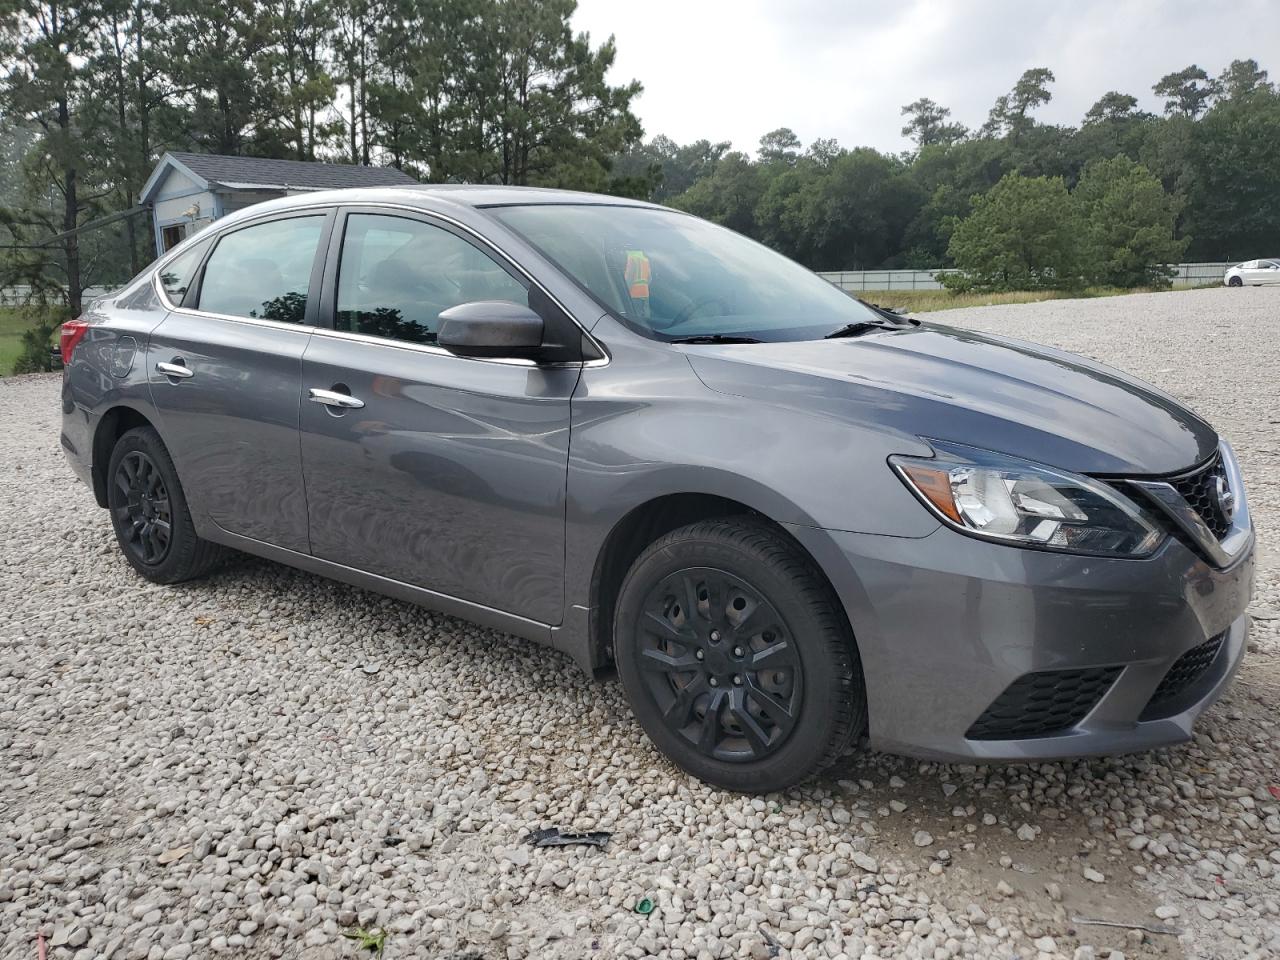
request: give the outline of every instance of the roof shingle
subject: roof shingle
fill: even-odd
[[[350,187],[388,186],[416,182],[411,176],[393,167],[369,167],[356,165],[179,152],[170,151],[169,155],[211,184],[284,188],[332,189]]]

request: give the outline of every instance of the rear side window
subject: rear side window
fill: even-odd
[[[180,305],[209,246],[210,242],[206,241],[195,245],[187,251],[164,265],[159,274],[160,281],[166,298],[171,305]]]
[[[481,300],[502,300],[528,304],[528,289],[480,249],[448,230],[416,220],[387,215],[353,214],[347,218],[338,276],[336,329],[415,343],[435,343],[440,312],[456,305]]]
[[[311,274],[325,217],[318,215],[269,222],[237,230],[222,237],[207,262],[200,290],[199,309],[207,312],[288,323],[303,323]]]

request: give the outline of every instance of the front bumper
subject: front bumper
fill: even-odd
[[[869,741],[874,749],[944,760],[1022,760],[1125,753],[1186,741],[1199,714],[1225,691],[1244,653],[1254,573],[1253,539],[1228,569],[1214,568],[1173,537],[1152,557],[1144,560],[1102,559],[1015,548],[983,542],[942,527],[924,538],[898,538],[790,527],[829,575],[848,613],[858,644],[867,691]],[[1004,739],[975,739],[965,734],[1018,678],[1049,671],[1081,671],[1097,669],[1108,679],[1071,724],[1046,734]],[[1184,654],[1220,635],[1223,641],[1211,661],[1155,719],[1140,719],[1169,670]]]

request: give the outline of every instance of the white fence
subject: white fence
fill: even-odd
[[[822,272],[818,274],[846,291],[875,291],[940,290],[942,286],[936,275],[949,271],[939,270],[866,270]],[[1173,287],[1191,287],[1222,282],[1226,269],[1233,264],[1229,262],[1215,263],[1185,263],[1176,265],[1177,274],[1172,280]]]
[[[23,285],[0,288],[0,306],[13,306],[27,303],[31,295],[31,287]],[[86,288],[83,293],[83,301],[87,303],[94,298],[106,295],[118,287],[112,287],[101,286]]]

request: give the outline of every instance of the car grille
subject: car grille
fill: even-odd
[[[1207,464],[1193,472],[1168,481],[1199,516],[1217,539],[1222,540],[1230,529],[1231,520],[1222,510],[1215,492],[1218,477],[1225,477],[1225,469],[1220,452]]]
[[[1143,721],[1163,718],[1177,713],[1181,707],[1181,696],[1206,674],[1215,660],[1225,640],[1225,634],[1219,634],[1183,654],[1166,673],[1139,718]]]
[[[1027,674],[1015,680],[986,710],[967,732],[966,738],[976,740],[996,740],[1040,737],[1064,731],[1079,723],[1094,707],[1111,686],[1122,668],[1117,666],[1076,670],[1048,671]]]

